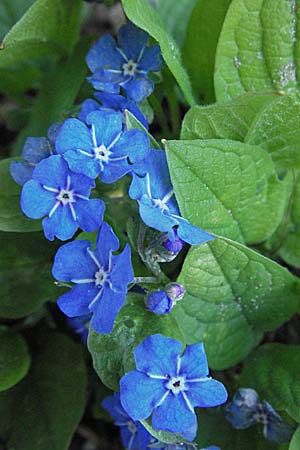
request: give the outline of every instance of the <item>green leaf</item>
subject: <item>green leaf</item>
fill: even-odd
[[[175,2],[172,0],[155,0],[151,3],[153,3],[155,8],[159,14],[163,22],[168,33],[174,37],[179,46],[182,46],[186,33],[187,26],[194,7],[197,0],[182,0]]]
[[[251,94],[249,93],[224,103],[220,102],[207,106],[201,106],[197,105],[192,107],[185,116],[183,121],[181,133],[181,139],[229,139],[243,142],[247,134],[256,115],[267,105],[279,97],[274,94]]]
[[[39,58],[43,55],[48,54],[53,52],[59,55],[67,55],[74,46],[77,40],[80,22],[80,14],[83,3],[79,0],[37,0],[21,19],[17,22],[7,35],[2,45],[3,47],[0,52],[0,69],[32,59]]]
[[[182,65],[180,51],[174,39],[168,34],[160,17],[156,11],[152,8],[146,0],[122,0],[122,2],[125,12],[129,19],[139,27],[148,32],[160,45],[163,57],[167,65],[177,81],[187,101],[192,106],[195,102],[192,92],[190,81],[186,72]]]
[[[118,315],[112,333],[105,335],[96,333],[93,329],[90,329],[88,344],[88,348],[92,355],[94,367],[102,382],[111,389],[115,391],[119,391],[119,380],[125,373],[134,369],[135,365],[133,351],[136,346],[144,339],[151,334],[160,333],[167,336],[182,340],[182,335],[181,335],[174,319],[169,316],[159,316],[152,313],[147,310],[145,305],[143,296],[135,294],[129,294],[127,298],[127,302]]]
[[[26,342],[20,334],[12,332],[7,329],[0,329],[0,392],[10,388],[19,382],[28,372],[30,364],[30,354],[29,354]]]
[[[47,300],[55,300],[62,293],[60,289],[55,286],[51,273],[52,260],[57,247],[50,244],[44,237],[42,233],[0,233],[0,273],[1,285],[0,308],[0,317],[9,318],[18,318],[23,317],[35,311]]]
[[[300,154],[299,150],[300,132],[299,122],[300,112],[300,92],[295,92],[279,97],[273,102],[268,105],[258,114],[251,127],[245,139],[247,143],[260,146],[269,152],[276,164],[277,169],[296,168],[300,168]]]
[[[183,61],[191,77],[192,85],[197,98],[206,103],[211,103],[215,101],[215,97],[213,80],[216,50],[219,37],[224,19],[231,0],[198,0],[191,16],[183,49]],[[181,1],[175,3],[181,4]]]
[[[21,188],[13,179],[10,174],[9,169],[12,159],[5,159],[0,161],[0,231],[21,232],[36,231],[41,229],[41,222],[37,220],[33,220],[26,217],[21,210],[20,205],[20,198]]]
[[[31,450],[35,449],[50,450],[68,450],[71,438],[84,411],[86,396],[86,380],[85,365],[80,346],[65,336],[48,330],[46,336],[41,336],[36,341],[38,349],[29,373],[24,380],[14,388],[0,394],[0,412],[2,404],[5,414],[10,419],[8,424],[0,420],[0,433],[8,448],[16,450]]]
[[[159,430],[155,430],[151,425],[149,420],[141,420],[142,425],[143,425],[150,434],[159,441],[164,443],[171,444],[179,444],[188,443],[190,442],[186,440],[179,434],[172,433],[165,431]]]
[[[2,0],[0,7],[0,40],[4,39],[4,36],[9,30],[19,19],[26,11],[32,4],[35,0]]]
[[[300,425],[295,432],[292,439],[290,443],[289,450],[300,450]]]
[[[167,141],[166,146],[170,172],[176,196],[182,215],[193,224],[209,232],[242,242],[252,244],[264,241],[274,232],[283,217],[287,200],[291,189],[291,181],[288,176],[281,182],[277,177],[271,157],[261,148],[229,140],[212,140]]]
[[[27,136],[42,136],[47,134],[47,129],[55,122],[62,122],[64,118],[63,113],[72,107],[80,89],[85,80],[87,69],[85,58],[90,45],[90,39],[80,41],[70,58],[66,62],[60,63],[46,74],[42,84],[41,88],[31,112],[28,124],[21,132],[15,145],[15,149],[19,154]]]
[[[174,315],[187,344],[204,341],[210,367],[217,369],[224,369],[232,366],[243,360],[260,339],[264,331],[275,329],[291,317],[299,307],[300,281],[283,267],[246,247],[235,242],[222,238],[218,238],[206,244],[192,248],[186,258],[178,280],[186,289],[186,293],[182,301],[177,304],[171,315]]]
[[[125,114],[126,126],[128,130],[135,129],[139,129],[148,135],[150,142],[152,148],[160,149],[161,147],[155,139],[148,131],[144,126],[130,111],[126,110],[125,109]]]
[[[296,39],[299,32],[299,0],[294,1],[282,0],[233,0],[229,8],[219,40],[216,59],[215,86],[217,99],[223,101],[250,91],[278,91],[298,87],[297,74],[299,70],[300,56],[300,47]]]
[[[300,382],[299,378],[300,356],[300,346],[273,343],[263,345],[250,355],[244,366],[241,379],[242,386],[254,388],[259,394],[261,398],[267,400],[277,411],[285,411],[298,422],[300,421]]]

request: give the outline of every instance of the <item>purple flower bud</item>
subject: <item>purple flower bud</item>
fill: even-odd
[[[169,283],[165,288],[168,296],[172,301],[173,305],[174,306],[178,300],[179,302],[183,297],[185,293],[185,289],[182,285],[178,283],[172,282],[173,283]]]
[[[153,313],[162,315],[163,314],[169,314],[172,308],[173,304],[173,303],[170,297],[169,297],[165,291],[161,290],[157,290],[149,293],[147,297],[147,308]]]
[[[170,240],[167,236],[166,238],[162,243],[163,247],[166,247],[164,248],[173,255],[177,255],[182,249],[185,244],[185,241],[181,240],[177,234],[177,232],[175,232],[175,240]]]

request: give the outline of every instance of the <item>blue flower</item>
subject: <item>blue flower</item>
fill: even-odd
[[[122,443],[126,449],[131,450],[144,450],[148,449],[148,445],[155,441],[155,440],[140,422],[131,420],[124,410],[120,402],[120,396],[117,392],[113,394],[115,395],[105,398],[102,403],[102,407],[110,414],[115,421],[114,424],[120,427],[120,431]]]
[[[95,178],[101,173],[101,181],[108,183],[112,183],[120,178],[132,170],[132,164],[143,160],[149,152],[149,139],[145,132],[138,130],[123,131],[122,114],[117,112],[95,111],[87,115],[87,125],[78,119],[67,119],[60,131],[56,143],[56,149],[58,153],[62,154],[72,171],[83,174],[91,178]]]
[[[239,429],[244,429],[249,427],[254,424],[259,423],[263,423],[263,434],[268,440],[280,443],[285,443],[289,442],[294,431],[292,427],[285,423],[268,402],[264,401],[261,402],[255,390],[251,389],[241,388],[235,394],[231,403],[226,406],[226,417],[233,427]]]
[[[75,331],[75,333],[80,335],[84,343],[87,344],[89,326],[92,314],[90,312],[89,314],[77,317],[69,318],[67,320],[68,325]]]
[[[12,161],[10,167],[10,172],[12,177],[18,184],[23,185],[32,178],[32,174],[35,167],[39,162],[48,157],[55,154],[55,150],[54,146],[58,131],[61,125],[62,124],[55,123],[49,128],[47,137],[28,137],[25,142],[22,152],[21,156],[24,161]]]
[[[152,413],[152,425],[154,429],[168,431],[174,433],[181,433],[186,439],[193,440],[197,430],[197,418],[193,407],[210,407],[219,405],[225,402],[227,398],[227,392],[222,383],[208,377],[208,366],[203,343],[187,346],[181,357],[182,342],[156,334],[148,337],[135,349],[134,353],[136,365],[136,370],[129,372],[120,379],[120,395],[122,406],[130,417],[134,420],[147,419]]]
[[[137,102],[139,102],[151,94],[154,88],[153,82],[148,77],[148,73],[152,71],[156,72],[160,70],[163,62],[159,46],[155,45],[147,48],[148,34],[138,28],[130,22],[120,28],[118,35],[118,47],[115,41],[110,35],[106,35],[99,40],[90,50],[86,60],[89,68],[93,74],[88,79],[95,89],[113,94],[118,94],[122,86],[127,96]]]
[[[73,237],[79,226],[83,230],[89,232],[94,231],[99,228],[102,221],[104,210],[104,204],[102,200],[98,199],[89,199],[91,188],[95,187],[95,183],[89,178],[83,175],[79,175],[70,171],[67,164],[62,157],[58,155],[54,155],[40,162],[33,171],[32,178],[24,184],[21,194],[21,210],[29,217],[35,219],[45,217],[42,222],[44,233],[47,239],[52,240],[56,237],[61,240],[67,240]]]
[[[122,253],[115,255],[111,254],[119,248],[119,242],[109,225],[103,222],[97,236],[96,249],[92,251],[90,241],[84,240],[73,241],[62,246],[56,254],[52,272],[54,277],[60,281],[71,282],[76,285],[68,292],[58,298],[58,307],[69,317],[81,316],[93,312],[91,326],[97,333],[110,333],[113,328],[114,319],[125,302],[128,284],[132,282],[134,277],[131,261],[130,247],[126,245]]]
[[[130,197],[138,201],[140,215],[143,221],[149,226],[163,232],[168,232],[169,239],[175,241],[178,237],[182,240],[192,245],[200,244],[215,238],[213,236],[198,228],[190,224],[188,221],[181,217],[174,193],[170,178],[165,152],[161,150],[152,150],[147,158],[141,163],[136,165],[134,169],[133,179],[129,191]]]

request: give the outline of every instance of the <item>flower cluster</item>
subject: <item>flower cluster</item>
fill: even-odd
[[[266,439],[279,443],[288,443],[290,440],[294,431],[292,427],[283,421],[283,420],[276,412],[268,402],[260,400],[258,395],[255,390],[247,388],[241,388],[235,394],[231,403],[226,406],[227,418],[234,428],[240,429],[244,429],[256,424],[263,424],[263,433]]]

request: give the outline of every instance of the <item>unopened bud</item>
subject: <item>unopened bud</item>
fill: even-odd
[[[165,314],[169,314],[172,308],[173,304],[172,300],[171,299],[164,290],[157,290],[149,293],[147,297],[147,308],[152,312],[156,314],[162,315]]]
[[[173,306],[175,305],[177,301],[180,301],[183,297],[185,293],[185,289],[184,288],[181,284],[173,282],[166,285],[165,290],[168,297],[172,300]]]

